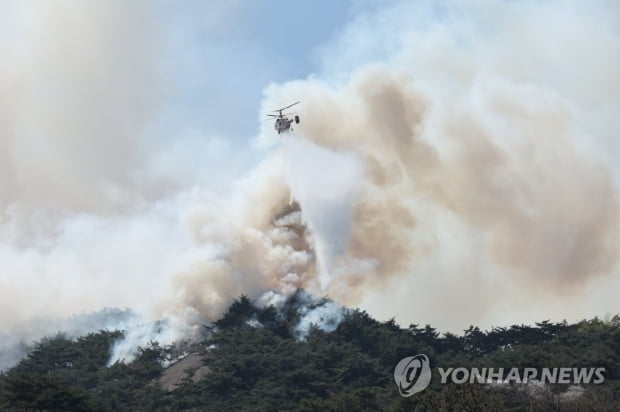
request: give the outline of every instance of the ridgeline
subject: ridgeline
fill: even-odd
[[[123,336],[123,331],[102,331],[75,339],[60,334],[37,342],[29,355],[13,368],[0,374],[0,409],[89,411],[154,410],[343,411],[478,410],[613,411],[620,405],[620,316],[604,321],[596,318],[572,324],[543,321],[532,326],[518,325],[484,331],[472,326],[461,335],[439,333],[429,325],[401,327],[393,321],[378,322],[363,311],[349,310],[335,331],[327,332],[313,327],[302,341],[294,330],[300,318],[294,296],[281,308],[259,308],[243,295],[231,305],[227,313],[213,325],[205,325],[205,340],[173,348],[162,347],[156,342],[139,349],[132,363],[107,365],[114,342]],[[601,384],[584,384],[577,387],[566,384],[538,386],[515,384],[441,383],[436,367],[521,368],[590,367],[605,367],[605,382]],[[433,379],[427,389],[410,397],[402,397],[394,381],[394,368],[400,359],[420,353],[428,355],[433,368]]]

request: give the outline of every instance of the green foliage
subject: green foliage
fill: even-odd
[[[238,299],[234,301],[229,308],[228,312],[219,320],[215,323],[218,328],[228,328],[241,326],[244,323],[256,312],[256,309],[247,296],[243,295]]]
[[[43,410],[58,410],[87,411],[91,409],[89,405],[90,397],[89,393],[84,389],[76,386],[70,385],[53,375],[52,376],[36,374],[15,374],[4,380],[4,404],[13,408]]]
[[[616,316],[606,321],[595,319],[574,324],[541,322],[534,326],[518,325],[484,331],[472,326],[460,336],[448,333],[442,335],[429,325],[402,328],[393,321],[378,322],[363,311],[349,311],[335,332],[327,333],[313,327],[303,341],[296,338],[295,327],[300,317],[300,307],[308,304],[306,296],[298,292],[281,308],[257,308],[246,296],[240,296],[221,319],[209,328],[209,337],[191,348],[202,357],[203,366],[209,370],[204,377],[195,380],[189,374],[177,388],[169,392],[163,390],[158,383],[163,370],[161,362],[168,350],[153,342],[148,347],[139,349],[133,362],[108,365],[112,345],[123,333],[103,331],[75,339],[60,335],[38,342],[27,358],[0,376],[0,409],[91,411],[144,410],[245,410],[260,411],[293,410],[305,411],[380,410],[401,411],[472,410],[613,410],[620,399],[620,317]],[[559,385],[543,396],[534,396],[517,387],[496,388],[478,384],[439,384],[439,376],[435,376],[429,388],[409,398],[401,398],[393,381],[393,368],[400,359],[418,353],[427,353],[434,367],[606,367],[606,382],[601,385],[586,385],[584,395],[569,400],[560,393],[567,388]],[[315,300],[313,304],[319,305],[325,300]]]
[[[160,360],[161,350],[157,344],[153,344],[148,348],[140,348],[134,361],[128,365],[117,363],[107,368],[113,343],[122,336],[121,332],[102,331],[72,340],[61,334],[51,338],[47,338],[35,344],[31,353],[15,367],[0,376],[0,409],[66,410],[70,411],[93,410],[119,410],[140,409],[162,398],[163,392],[153,382],[161,372]]]

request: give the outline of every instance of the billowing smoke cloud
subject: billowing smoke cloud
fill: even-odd
[[[165,344],[193,336],[202,323],[219,317],[234,297],[245,294],[266,304],[277,304],[299,287],[336,298],[340,304],[361,304],[375,315],[456,330],[473,323],[481,326],[615,312],[618,206],[615,171],[609,161],[620,146],[610,143],[619,127],[617,94],[620,44],[611,3],[480,2],[465,10],[453,2],[398,2],[367,15],[363,11],[322,51],[326,62],[322,71],[310,78],[266,87],[261,113],[300,99],[301,124],[280,148],[261,151],[262,161],[241,175],[231,159],[240,151],[220,137],[197,136],[191,129],[163,139],[154,133],[167,74],[162,69],[156,24],[146,2],[58,2],[40,5],[11,2],[9,31],[24,44],[1,42],[4,65],[0,71],[0,332],[13,339],[2,340],[2,369],[24,353],[20,341],[28,342],[58,326],[73,335],[87,330],[53,320],[106,307],[131,308],[131,316],[103,326],[128,330],[110,360],[128,359],[135,347],[156,339]],[[300,334],[316,319],[337,324],[342,314],[337,306],[307,312]],[[268,123],[256,139],[257,146],[265,148],[277,137]],[[92,330],[103,327],[93,317]]]
[[[577,131],[561,102],[533,87],[479,81],[472,85],[472,104],[455,108],[451,115],[435,120],[426,100],[406,76],[395,74],[385,67],[372,66],[358,70],[350,84],[338,93],[339,100],[317,112],[308,111],[307,117],[322,119],[306,128],[307,135],[328,146],[343,147],[361,153],[369,167],[366,191],[358,201],[349,252],[354,256],[379,258],[378,274],[396,273],[412,260],[408,251],[413,249],[409,238],[416,222],[414,208],[408,206],[418,198],[422,198],[450,211],[487,234],[486,246],[493,259],[502,264],[518,268],[543,286],[572,287],[594,275],[608,273],[614,263],[617,214],[617,198],[609,170],[594,157],[581,153],[576,145]],[[330,91],[313,82],[293,84],[286,93],[307,97],[311,107],[318,107],[329,98]],[[354,106],[358,112],[347,117],[351,125],[343,131],[338,129],[342,110]],[[437,145],[449,146],[440,153]],[[596,204],[583,201],[596,198]]]
[[[126,205],[136,193],[131,174],[140,155],[144,137],[142,131],[159,95],[156,48],[158,39],[153,26],[154,22],[144,2],[138,1],[127,4],[117,0],[107,3],[61,1],[41,3],[13,2],[3,3],[3,23],[7,23],[10,31],[0,44],[3,64],[0,80],[2,119],[0,130],[0,177],[1,181],[0,204],[3,208],[16,204],[23,208],[53,207],[66,209],[104,211],[113,206]]]
[[[397,3],[373,14],[361,14],[325,52],[324,75],[270,87],[265,91],[273,107],[293,98],[302,100],[303,136],[326,148],[351,152],[363,161],[366,173],[354,210],[347,256],[359,262],[376,262],[351,269],[336,265],[337,278],[328,292],[347,304],[361,303],[373,313],[387,318],[395,314],[402,321],[428,322],[456,330],[471,322],[485,325],[536,320],[542,313],[556,318],[588,316],[618,310],[608,289],[617,284],[618,195],[615,180],[617,173],[606,159],[617,153],[611,140],[620,124],[612,113],[620,108],[611,90],[619,90],[619,78],[607,69],[620,63],[620,41],[608,3],[595,3],[585,7],[576,3],[475,3],[465,10],[453,1],[435,3]],[[603,48],[591,48],[592,38]]]

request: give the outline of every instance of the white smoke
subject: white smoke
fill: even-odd
[[[328,302],[312,308],[303,305],[298,312],[302,316],[295,329],[299,339],[305,339],[312,326],[316,327],[325,332],[334,332],[344,319],[346,312],[342,307],[333,301]]]
[[[151,1],[74,2],[58,0],[44,3],[10,2],[2,21],[0,84],[0,330],[3,344],[1,369],[15,362],[32,340],[68,327],[56,320],[107,307],[131,308],[131,320],[97,321],[95,317],[74,333],[118,327],[127,331],[110,360],[130,359],[134,349],[153,340],[167,343],[192,336],[200,323],[215,320],[241,293],[276,304],[300,287],[337,298],[340,304],[363,304],[373,315],[457,330],[473,323],[482,326],[617,312],[618,171],[611,161],[618,156],[620,43],[617,4],[609,2],[525,2],[475,1],[464,7],[459,1],[394,2],[366,13],[363,2],[353,20],[322,51],[324,68],[308,79],[267,86],[260,114],[299,99],[301,123],[283,150],[264,148],[276,138],[271,124],[264,124],[253,150],[181,125],[169,137],[156,134],[167,91],[172,79]],[[340,318],[335,307],[306,311],[303,323],[337,324]],[[260,159],[250,168],[248,159]]]
[[[292,307],[299,318],[292,331],[296,338],[300,340],[305,340],[312,327],[314,327],[325,332],[331,332],[335,331],[345,318],[352,310],[341,306],[337,302],[324,298],[320,298],[313,295],[304,290],[298,290],[291,294],[287,295],[273,291],[267,292],[257,300],[258,307],[274,306],[279,312],[277,316],[284,318],[288,315],[282,311],[288,306]],[[253,327],[264,327],[254,316],[245,323]]]
[[[485,327],[512,322],[532,322],[543,317],[576,319],[619,310],[610,291],[620,283],[617,273],[618,205],[616,158],[618,118],[610,114],[620,108],[612,90],[620,90],[620,77],[609,69],[620,65],[620,40],[617,30],[618,7],[607,2],[474,2],[466,8],[457,2],[399,2],[359,15],[325,51],[322,75],[270,87],[265,91],[276,106],[290,96],[303,101],[301,133],[319,145],[355,152],[364,161],[368,176],[356,204],[348,255],[369,263],[365,275],[344,269],[328,292],[343,302],[362,305],[373,315],[388,319],[395,314],[399,322],[429,322],[444,329],[458,330],[472,323]]]

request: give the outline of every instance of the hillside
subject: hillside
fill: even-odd
[[[244,296],[234,302],[224,316],[213,325],[205,325],[206,340],[179,348],[163,348],[156,342],[139,350],[135,360],[128,364],[117,363],[106,367],[113,343],[122,336],[122,331],[102,331],[72,340],[62,334],[39,341],[27,358],[0,376],[0,409],[93,410],[290,410],[309,411],[342,410],[575,410],[616,410],[620,399],[620,316],[609,320],[591,319],[572,324],[543,321],[533,326],[517,325],[485,331],[470,326],[462,335],[440,334],[429,325],[401,327],[393,321],[378,322],[361,310],[344,311],[344,319],[332,333],[312,327],[303,340],[296,329],[300,316],[296,294],[280,308],[258,308]],[[441,384],[436,367],[605,367],[604,384],[588,384],[570,388],[568,384],[549,385],[533,389],[532,385]],[[428,354],[433,368],[433,378],[429,388],[408,398],[401,397],[393,379],[394,367],[401,358],[420,353]]]

